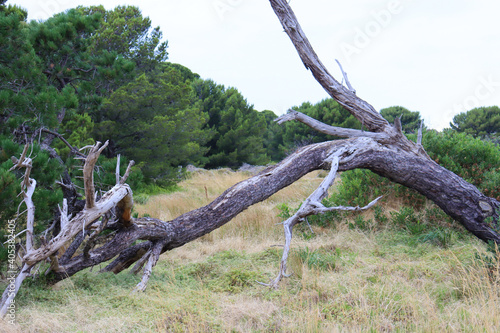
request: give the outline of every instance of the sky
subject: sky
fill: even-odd
[[[496,0],[296,0],[290,0],[290,4],[307,36],[321,60],[338,81],[343,79],[335,59],[340,61],[358,95],[379,110],[386,107],[400,105],[412,111],[419,111],[428,127],[440,130],[448,126],[454,115],[481,106],[500,105],[500,30],[497,25],[500,2]],[[159,26],[168,42],[169,61],[184,65],[205,79],[211,79],[228,87],[236,87],[256,110],[271,110],[279,115],[304,102],[316,103],[329,97],[302,63],[267,0],[85,0],[10,0],[7,4],[17,4],[28,10],[28,19],[44,20],[56,13],[81,5],[103,5],[108,10],[120,5],[134,5],[140,8],[144,16],[150,17],[154,26]]]

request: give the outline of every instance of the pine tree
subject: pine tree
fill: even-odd
[[[145,176],[153,178],[159,181],[167,181],[173,177],[178,165],[185,165],[189,163],[199,163],[208,149],[203,147],[208,138],[209,132],[202,129],[209,117],[201,111],[199,103],[194,94],[189,80],[185,81],[180,73],[175,67],[166,65],[160,69],[147,75],[143,74],[128,84],[116,90],[105,102],[102,109],[100,122],[96,124],[95,134],[97,137],[105,135],[112,138],[112,145],[117,153],[122,153],[140,163]]]
[[[498,141],[498,136],[500,132],[500,108],[497,106],[491,106],[489,107],[483,107],[475,108],[464,113],[461,113],[455,116],[450,124],[451,128],[458,132],[463,132],[479,138],[487,138],[494,139],[494,141]]]
[[[233,88],[226,89],[223,85],[219,85],[211,80],[199,80],[194,83],[195,93],[202,103],[203,110],[210,116],[206,127],[214,131],[214,136],[208,143],[209,151],[207,155],[208,160],[207,167],[211,168],[224,167],[230,167],[235,168],[245,163],[260,165],[268,163],[269,159],[264,148],[264,134],[266,130],[266,120],[246,100],[237,89]]]

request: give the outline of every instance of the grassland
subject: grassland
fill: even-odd
[[[283,239],[279,206],[295,208],[321,181],[321,173],[313,173],[269,199],[248,209],[228,224],[196,241],[164,254],[155,268],[146,293],[130,293],[141,277],[130,274],[98,274],[99,267],[78,274],[50,288],[38,282],[26,283],[18,296],[17,326],[13,327],[0,323],[0,330],[23,332],[497,332],[500,327],[500,293],[498,267],[485,259],[485,245],[455,226],[426,226],[426,230],[416,230],[391,223],[397,216],[397,201],[389,200],[382,205],[385,223],[377,223],[372,211],[359,215],[344,215],[327,228],[312,224],[314,234],[305,226],[299,226],[295,232],[289,264],[294,274],[282,282],[280,289],[274,291],[260,285],[255,281],[268,282],[277,272]],[[207,203],[231,185],[246,178],[246,174],[222,170],[196,173],[180,185],[182,190],[171,194],[152,197],[135,208],[139,216],[146,214],[166,220]]]

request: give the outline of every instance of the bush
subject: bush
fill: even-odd
[[[480,189],[484,194],[500,200],[500,152],[498,148],[494,143],[478,139],[464,133],[460,133],[450,130],[446,130],[442,132],[429,131],[425,133],[423,140],[423,144],[430,157],[444,167],[460,176]]]

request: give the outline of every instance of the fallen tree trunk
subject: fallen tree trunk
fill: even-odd
[[[430,159],[399,151],[394,151],[369,138],[354,138],[354,139],[330,141],[303,147],[280,163],[265,170],[253,177],[239,183],[230,188],[210,204],[182,215],[171,221],[163,221],[151,218],[138,218],[132,227],[118,230],[113,240],[102,247],[90,252],[90,257],[86,259],[81,255],[61,264],[65,272],[54,277],[55,282],[72,275],[81,270],[109,260],[122,253],[106,270],[117,273],[128,267],[141,257],[139,253],[144,250],[144,246],[139,245],[129,248],[136,240],[145,240],[153,242],[164,242],[162,252],[177,248],[222,226],[248,207],[266,199],[281,189],[293,183],[309,172],[320,169],[330,169],[329,156],[338,151],[344,151],[339,157],[339,172],[360,168],[367,169],[417,191],[433,201],[448,214],[458,221],[469,231],[482,240],[500,242],[499,234],[484,222],[485,218],[493,215],[500,203],[494,199],[485,196],[476,188],[450,171],[440,166]]]
[[[483,241],[500,243],[500,237],[496,223],[488,222],[490,217],[497,219],[500,202],[484,195],[475,187],[430,159],[419,142],[413,143],[402,134],[400,120],[391,125],[369,104],[357,97],[351,85],[347,89],[333,78],[321,63],[306,38],[286,0],[269,0],[272,6],[305,65],[330,95],[362,122],[369,132],[328,126],[297,112],[293,111],[279,118],[278,122],[299,121],[320,131],[347,139],[325,142],[302,147],[279,163],[264,170],[257,175],[232,186],[210,204],[182,215],[170,221],[163,221],[152,218],[140,218],[122,221],[120,216],[115,216],[115,222],[108,223],[110,214],[119,211],[114,208],[119,202],[128,207],[132,202],[130,190],[117,175],[117,185],[99,200],[95,201],[92,177],[93,165],[86,168],[86,207],[68,222],[57,236],[37,249],[31,249],[23,258],[26,268],[53,256],[64,244],[73,239],[73,243],[67,248],[68,253],[62,254],[49,279],[52,283],[62,280],[84,269],[114,259],[103,271],[121,272],[135,263],[134,272],[145,266],[142,280],[135,289],[143,291],[160,254],[188,243],[222,226],[251,205],[262,201],[312,171],[320,169],[331,170],[331,176],[320,192],[312,195],[306,203],[311,206],[299,211],[289,226],[299,222],[306,215],[323,211],[320,202],[336,171],[345,171],[359,168],[368,169],[393,181],[415,190],[431,200],[468,230]],[[90,228],[113,230],[102,246],[95,248],[97,232],[90,235]],[[82,246],[88,234],[90,238],[81,254],[74,256],[78,247]],[[286,256],[276,282],[284,275]],[[97,153],[93,158],[97,158],[98,144],[91,151]],[[8,305],[3,298],[1,307]]]

